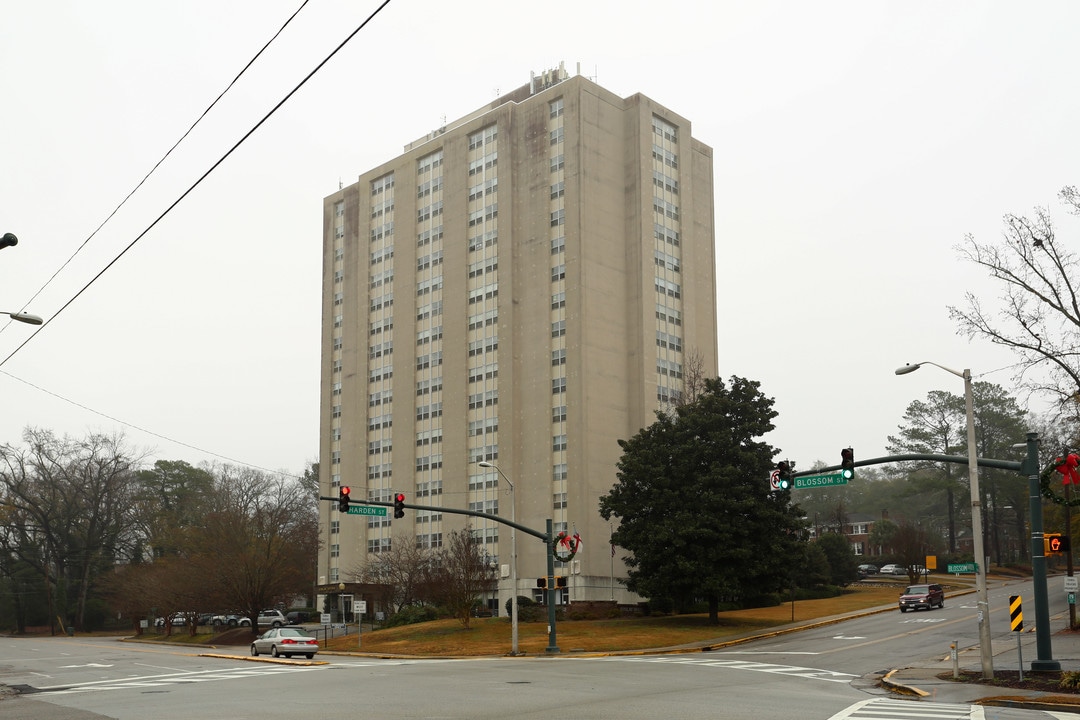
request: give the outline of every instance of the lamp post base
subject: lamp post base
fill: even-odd
[[[1059,662],[1054,660],[1035,660],[1031,662],[1030,669],[1033,672],[1057,672],[1061,671],[1061,666]]]

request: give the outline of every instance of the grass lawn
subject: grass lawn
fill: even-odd
[[[763,631],[792,622],[792,603],[778,606],[720,613],[720,625],[709,625],[705,614],[559,622],[557,626],[557,643],[561,651],[606,651],[657,648],[702,642],[722,642],[748,632]],[[473,618],[468,631],[457,620],[442,620],[363,633],[359,647],[362,652],[414,655],[493,655],[509,653],[511,645],[511,626],[508,617]],[[794,621],[805,621],[895,603],[900,588],[896,586],[872,587],[857,586],[839,597],[817,600],[802,600],[794,603]],[[543,622],[519,623],[519,651],[531,654],[543,654],[548,644],[547,620]],[[329,650],[357,651],[357,636],[353,635],[331,639],[324,647]]]

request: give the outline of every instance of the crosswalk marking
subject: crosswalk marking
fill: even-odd
[[[234,670],[216,670],[188,672],[84,682],[54,686],[38,687],[38,691],[47,692],[51,695],[56,695],[129,689],[143,689],[164,686],[246,678],[288,673],[312,671],[318,668],[310,666],[299,666],[267,665],[253,668],[238,668]]]
[[[732,659],[728,660],[696,654],[692,656],[678,656],[674,655],[656,656],[608,657],[603,659],[609,661],[638,662],[647,662],[717,667],[771,673],[839,683],[848,683],[858,677],[856,675],[820,669]]]
[[[962,704],[932,703],[917,701],[898,700],[887,698],[876,698],[856,703],[830,717],[829,720],[985,720],[984,710],[981,706]]]

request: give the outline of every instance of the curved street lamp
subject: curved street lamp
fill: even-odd
[[[33,325],[42,325],[44,320],[40,317],[29,313],[21,312],[6,312],[0,311],[0,314],[7,314],[12,320]]]
[[[990,626],[982,519],[981,496],[979,487],[974,417],[974,408],[971,371],[967,368],[961,372],[930,361],[914,364],[908,364],[895,370],[895,375],[905,375],[918,369],[923,365],[932,365],[964,379],[966,414],[969,475],[973,541],[973,550],[976,562],[976,582],[981,664],[984,679],[993,679],[993,657]]]
[[[511,655],[515,656],[519,654],[518,649],[518,605],[517,601],[518,589],[516,543],[516,529],[512,524],[511,529],[511,581],[512,585],[511,608],[512,642]],[[511,494],[511,522],[516,523],[514,484],[498,466],[487,461],[480,461],[477,466],[485,468],[494,469],[506,481],[509,486]]]

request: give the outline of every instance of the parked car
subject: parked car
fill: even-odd
[[[212,619],[213,626],[244,627],[250,627],[251,623],[248,617],[232,613],[215,615]]]
[[[172,627],[185,626],[187,625],[187,617],[185,613],[173,613],[170,620],[170,624]],[[155,622],[156,627],[161,628],[165,626],[166,619],[163,617],[158,617]]]
[[[286,614],[286,618],[289,624],[297,624],[310,622],[312,619],[312,615],[305,611],[300,611],[294,610]]]
[[[888,564],[880,567],[880,573],[887,575],[907,575],[907,570],[903,566],[895,564]]]
[[[872,564],[860,564],[857,569],[857,572],[862,576],[867,576],[877,574],[879,570],[878,567]]]
[[[899,597],[899,608],[902,613],[910,609],[915,610],[921,608],[931,609],[944,606],[944,594],[942,586],[938,584],[909,585]]]
[[[268,625],[277,628],[289,624],[288,619],[278,610],[262,610],[257,618],[257,622],[259,626],[264,626]]]
[[[318,652],[318,644],[316,639],[308,635],[303,629],[287,627],[275,628],[265,632],[252,642],[250,649],[251,655],[257,657],[261,653],[268,653],[273,657],[283,656],[290,659],[295,654],[303,654],[310,660]]]

